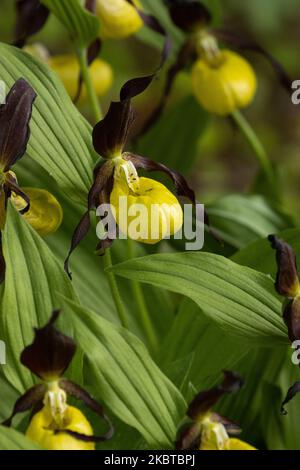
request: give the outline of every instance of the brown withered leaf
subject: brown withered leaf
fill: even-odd
[[[274,235],[269,235],[268,239],[271,243],[271,247],[276,251],[277,272],[275,286],[278,293],[283,296],[292,298],[296,296],[300,288],[295,254],[291,246],[287,243]]]
[[[32,372],[40,378],[47,381],[51,380],[55,380],[62,376],[72,360],[76,350],[76,345],[72,339],[58,331],[54,326],[60,312],[61,311],[57,310],[53,312],[50,320],[46,326],[39,329],[35,329],[35,337],[33,343],[25,348],[21,355],[21,363],[25,366]]]
[[[14,45],[21,48],[25,45],[29,37],[35,34],[40,31],[45,24],[48,18],[50,13],[47,7],[38,0],[17,0],[16,4],[17,16],[17,20],[15,30],[15,40]]]
[[[37,95],[31,86],[25,80],[21,78],[12,87],[6,98],[6,102],[0,106],[0,164],[6,173],[25,153],[30,135],[29,123],[31,118],[33,104]]]

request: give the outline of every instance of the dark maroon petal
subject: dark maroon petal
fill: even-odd
[[[194,32],[199,30],[210,23],[212,18],[210,13],[208,9],[203,4],[198,1],[167,0],[164,2],[168,5],[171,18],[175,25],[184,31],[189,32]]]
[[[299,381],[294,384],[294,385],[290,387],[284,400],[282,403],[281,408],[281,413],[286,415],[287,413],[287,411],[285,409],[285,405],[295,397],[295,395],[299,393],[300,391],[300,381]]]
[[[49,10],[45,5],[41,4],[39,0],[17,0],[16,4],[17,16],[17,21],[15,31],[15,35],[16,39],[14,44],[18,47],[23,47],[27,41],[28,38],[33,35],[40,31],[46,22],[48,18],[49,14]]]
[[[220,385],[205,391],[200,392],[194,399],[190,404],[187,411],[187,415],[194,420],[201,414],[210,410],[219,400],[223,395],[229,393],[233,393],[239,390],[243,384],[242,378],[236,373],[229,371],[224,371],[224,377],[223,381]]]
[[[255,52],[263,56],[269,62],[273,69],[280,83],[288,92],[290,95],[292,81],[285,69],[280,62],[261,46],[255,42],[244,38],[229,31],[224,30],[220,29],[217,29],[212,32],[216,35],[215,36],[224,41],[230,44],[234,47],[240,50],[247,50]]]
[[[81,401],[102,419],[103,419],[108,426],[108,431],[104,435],[100,436],[93,436],[93,439],[87,436],[77,435],[78,438],[87,438],[90,440],[98,442],[108,440],[112,438],[114,434],[114,428],[109,418],[105,412],[104,408],[95,400],[91,396],[88,392],[78,385],[71,381],[66,379],[62,379],[59,383],[60,387],[68,394]],[[76,435],[73,436],[76,437]]]
[[[96,12],[96,0],[85,0],[85,8],[91,12],[91,13],[95,14]]]
[[[216,413],[212,413],[211,418],[212,421],[218,422],[223,424],[226,429],[227,432],[232,435],[236,435],[240,434],[242,430],[241,429],[239,425],[232,421],[228,419],[223,417]]]
[[[64,269],[65,271],[68,275],[71,280],[72,278],[72,274],[69,269],[69,260],[71,255],[76,248],[80,243],[87,235],[89,231],[91,226],[90,215],[90,211],[88,210],[82,217],[75,229],[72,236],[71,245],[66,259],[64,263]]]
[[[59,315],[59,310],[53,312],[51,319],[46,326],[40,329],[35,329],[35,337],[33,343],[24,349],[21,355],[21,363],[25,366],[32,372],[40,378],[44,380],[54,380],[62,376],[72,360],[76,350],[76,345],[72,339],[55,329],[54,324]]]
[[[193,424],[186,425],[179,431],[179,435],[177,440],[175,444],[175,450],[199,450],[200,439],[201,427],[198,423],[191,423]]]
[[[127,141],[131,127],[135,118],[135,114],[132,109],[129,100],[117,102],[112,102],[108,111],[104,119],[95,125],[93,132],[93,142],[96,152],[104,158],[109,158],[117,154],[121,154]]]
[[[0,106],[0,165],[4,167],[4,171],[8,171],[12,165],[24,155],[30,135],[29,123],[31,118],[33,103],[37,95],[29,84],[23,79],[19,79],[11,89],[6,99],[6,103]]]
[[[283,317],[288,329],[288,335],[291,342],[296,340],[300,340],[300,299],[296,298],[289,301],[285,306],[283,312]]]
[[[278,293],[281,295],[288,297],[295,297],[295,296],[300,288],[295,254],[291,246],[287,243],[277,237],[271,234],[268,238],[271,243],[272,248],[276,251],[276,258],[278,270],[277,271],[275,286]]]
[[[187,67],[192,61],[194,59],[195,51],[194,45],[192,41],[186,41],[183,45],[179,51],[175,62],[171,66],[168,70],[165,84],[163,92],[162,97],[158,105],[150,115],[150,116],[146,121],[139,133],[138,137],[144,135],[157,121],[161,115],[167,103],[170,93],[172,89],[173,83],[176,77],[179,72]]]
[[[64,264],[64,268],[71,280],[72,277],[71,273],[69,270],[69,260],[72,253],[80,243],[87,235],[91,227],[90,215],[90,211],[97,208],[101,203],[108,202],[112,186],[112,180],[114,168],[110,160],[101,164],[94,169],[94,181],[88,196],[88,210],[83,216],[75,229],[73,234],[70,248]]]
[[[196,204],[195,193],[189,186],[187,182],[183,176],[178,172],[169,168],[163,164],[154,161],[131,153],[123,153],[123,158],[132,162],[137,169],[143,169],[147,171],[157,171],[162,172],[168,175],[174,183],[176,191],[179,196],[183,196],[188,198],[194,205]]]
[[[46,386],[43,384],[38,384],[30,389],[16,401],[11,416],[1,424],[5,426],[10,427],[13,419],[17,414],[22,413],[29,410],[35,406],[43,400],[46,390]]]

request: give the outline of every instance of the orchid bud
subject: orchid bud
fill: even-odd
[[[192,83],[195,96],[204,109],[212,113],[223,116],[231,113],[237,109],[245,107],[251,103],[256,92],[257,84],[255,73],[250,64],[243,58],[239,55],[229,50],[221,50],[217,56],[214,56],[212,60],[205,56],[197,60],[192,69]]]
[[[41,411],[35,414],[32,419],[26,432],[26,436],[33,441],[39,444],[44,450],[95,450],[95,442],[87,442],[78,439],[69,434],[60,431],[60,426],[56,423],[48,406],[44,406]],[[89,422],[80,410],[71,406],[67,406],[66,410],[65,410],[61,427],[64,430],[70,431],[88,436],[93,436],[93,430]]]
[[[61,206],[57,199],[52,194],[45,190],[33,188],[24,188],[24,192],[29,196],[31,204],[30,208],[23,216],[27,221],[42,237],[52,233],[56,232],[61,224],[63,217],[63,211]],[[26,205],[22,197],[13,194],[11,198],[14,205],[18,211],[22,211]]]
[[[48,64],[59,77],[63,83],[68,93],[72,99],[77,95],[78,87],[78,82],[80,74],[80,69],[78,61],[75,56],[67,55],[58,55],[52,57],[48,60]],[[98,97],[105,95],[111,86],[113,79],[113,73],[110,65],[101,59],[94,60],[90,67],[90,71],[94,89]],[[81,103],[87,99],[87,93],[85,85],[83,85],[81,90],[80,99]]]
[[[143,22],[135,6],[140,6],[140,2],[137,0],[133,0],[133,5],[126,0],[97,0],[96,7],[96,11],[101,23],[101,37],[106,38],[124,38],[134,34],[143,26]]]

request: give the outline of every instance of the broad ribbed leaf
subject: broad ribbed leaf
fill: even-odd
[[[77,46],[86,47],[90,45],[97,37],[99,32],[99,21],[97,17],[84,8],[82,0],[41,0],[41,3],[48,7],[51,12],[58,18],[68,31],[72,39]]]
[[[43,450],[39,446],[27,438],[21,433],[11,428],[4,427],[0,425],[0,450]]]
[[[44,242],[11,205],[9,205],[6,224],[3,236],[3,249],[6,262],[6,278],[1,300],[1,335],[7,346],[7,363],[3,368],[3,373],[9,381],[20,393],[34,384],[30,372],[20,364],[20,354],[25,347],[33,341],[33,327],[43,327],[48,321],[53,310],[62,306],[57,293],[61,293],[70,298],[76,299],[71,283],[65,274],[62,267]]]
[[[167,289],[184,295],[195,301],[208,316],[222,327],[233,333],[238,334],[254,342],[262,343],[266,346],[287,341],[286,329],[281,318],[281,302],[274,292],[273,280],[267,276],[248,268],[240,266],[227,259],[220,256],[208,253],[195,253],[188,252],[173,254],[160,254],[132,260],[115,266],[113,270],[116,274],[132,279],[158,286],[163,286]]]
[[[67,300],[64,304],[64,310],[69,316],[74,327],[76,340],[79,345],[86,354],[89,368],[88,378],[98,392],[99,396],[117,417],[139,431],[151,447],[162,448],[170,448],[175,439],[177,426],[184,415],[186,407],[185,401],[177,389],[163,374],[151,358],[142,342],[126,329],[114,325],[93,313]]]
[[[292,225],[292,221],[273,209],[269,203],[261,196],[257,195],[245,195],[234,194],[224,197],[205,207],[209,216],[210,224],[218,234],[222,240],[237,248],[241,248],[250,243],[258,238],[265,237],[272,233],[276,233]]]
[[[18,78],[22,77],[26,79],[38,95],[34,105],[33,114],[30,124],[31,136],[27,151],[28,155],[40,164],[57,182],[64,192],[78,201],[85,205],[87,195],[92,179],[92,172],[96,156],[92,146],[91,129],[89,125],[74,106],[58,78],[51,72],[49,68],[21,50],[5,44],[0,44],[0,76],[9,89]]]

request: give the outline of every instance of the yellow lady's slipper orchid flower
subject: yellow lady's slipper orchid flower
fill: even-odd
[[[115,217],[120,230],[134,240],[148,244],[153,244],[157,243],[167,236],[172,235],[178,231],[182,226],[183,222],[183,214],[182,209],[176,197],[161,183],[149,178],[141,177],[137,177],[139,186],[135,189],[131,189],[127,182],[121,178],[115,178],[113,189],[110,198],[110,203],[116,211]],[[127,208],[122,207],[122,201],[126,202]]]
[[[230,438],[228,434],[224,424],[220,422],[214,420],[215,414],[211,412],[207,414],[203,417],[199,416],[198,421],[201,426],[201,438],[200,443],[199,450],[256,450],[254,447],[247,443],[236,438]]]
[[[243,108],[250,104],[254,97],[257,86],[256,76],[254,71],[250,64],[243,58],[239,55],[229,50],[222,50],[216,60],[211,61],[204,57],[197,60],[192,69],[192,83],[195,96],[201,105],[209,112],[223,116],[231,113],[238,108]]]
[[[143,22],[135,7],[125,0],[97,0],[96,7],[97,14],[100,20],[101,26],[101,37],[106,38],[114,38],[118,39],[127,37],[137,32],[142,26]],[[134,0],[134,4],[138,7],[140,4],[139,0]]]
[[[27,194],[30,199],[30,209],[23,216],[28,222],[42,237],[52,233],[56,232],[61,224],[63,217],[63,213],[62,208],[57,199],[49,192],[43,189],[29,188],[23,188],[25,193]],[[12,194],[12,202],[19,211],[23,209],[26,205],[23,199],[19,196]]]
[[[75,99],[78,89],[78,81],[80,73],[80,69],[77,58],[75,56],[64,54],[66,55],[60,55],[54,56],[48,59],[48,64],[51,68],[59,77],[63,83],[71,98]],[[104,96],[111,86],[113,79],[113,73],[109,64],[101,59],[94,60],[90,67],[90,71],[94,88],[98,97]],[[84,102],[87,98],[87,93],[85,85],[83,84],[79,100]]]
[[[49,450],[95,450],[95,442],[85,442],[63,432],[59,433],[59,428],[54,420],[50,411],[45,405],[40,412],[35,414],[32,419],[27,430],[26,435],[28,438],[37,443],[44,449]],[[89,436],[93,436],[93,430],[89,422],[80,410],[68,405],[65,411],[61,428]]]

